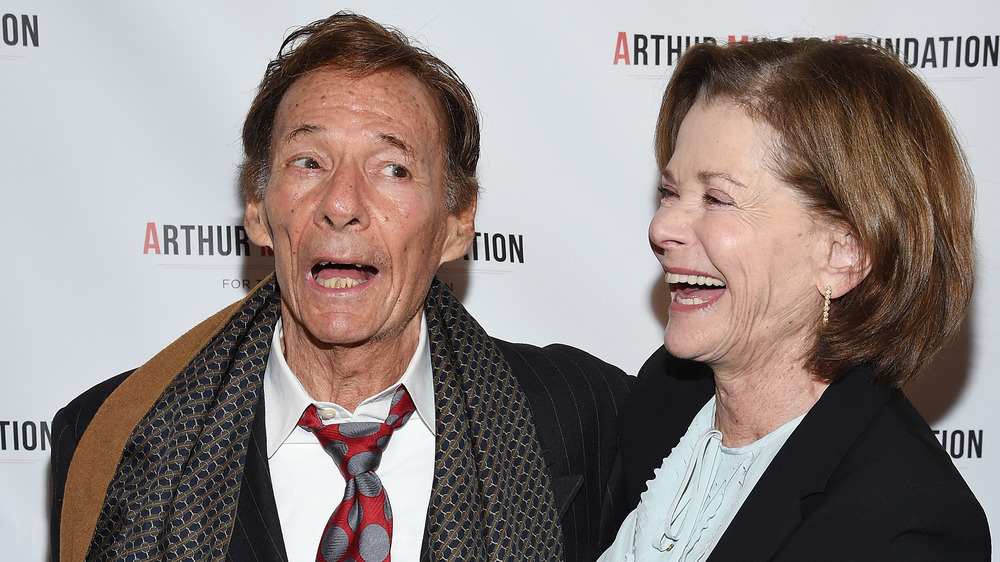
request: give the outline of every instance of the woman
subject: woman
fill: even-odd
[[[722,47],[702,44],[684,54],[666,90],[657,125],[656,152],[662,173],[660,206],[649,228],[650,243],[665,272],[671,299],[664,346],[642,368],[631,408],[625,408],[622,450],[633,487],[649,485],[602,560],[989,560],[991,539],[983,510],[920,416],[899,390],[960,328],[971,299],[974,276],[972,177],[946,117],[927,87],[892,55],[861,42],[765,41]]]

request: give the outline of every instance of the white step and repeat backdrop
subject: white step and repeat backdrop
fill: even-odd
[[[109,0],[0,0],[0,230],[3,234],[0,330],[0,560],[47,560],[48,481],[51,419],[56,409],[94,383],[141,363],[203,317],[240,297],[272,267],[256,247],[246,244],[235,178],[241,122],[265,65],[290,29],[346,7],[401,28],[455,67],[476,95],[483,115],[482,186],[475,251],[442,271],[480,321],[498,337],[536,343],[560,341],[583,347],[633,374],[660,341],[666,304],[659,267],[649,251],[645,228],[656,206],[657,173],[650,143],[661,92],[679,54],[698,40],[723,42],[759,36],[801,37],[868,36],[889,42],[935,89],[957,122],[978,180],[978,282],[972,315],[962,336],[909,392],[994,520],[1000,525],[998,421],[1000,326],[999,157],[1000,5],[993,0],[708,2],[635,0],[534,2],[390,1],[344,3],[298,0],[280,2]]]

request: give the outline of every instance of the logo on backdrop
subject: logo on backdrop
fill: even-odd
[[[881,46],[894,53],[906,64],[912,68],[928,69],[970,67],[997,67],[1000,60],[1000,35],[954,36],[873,38],[861,37],[871,43]],[[644,34],[619,31],[614,42],[613,64],[629,66],[673,66],[681,55],[692,46],[701,43],[721,44],[754,41],[763,38],[744,35],[723,37],[687,35]],[[847,39],[849,36],[837,35],[834,39]],[[804,39],[795,36],[792,41]]]
[[[146,225],[142,254],[197,256],[269,257],[274,255],[270,249],[257,247],[250,240],[243,225],[227,225],[159,224],[149,221]]]
[[[223,269],[230,267],[241,273],[251,269],[260,271],[260,275],[253,279],[241,276],[225,275],[221,280],[221,288],[250,290],[263,279],[273,268],[272,262],[273,252],[270,248],[262,248],[252,243],[243,225],[159,224],[155,222],[147,222],[144,231],[142,247],[142,255],[167,257],[176,256],[188,259],[183,267],[216,269],[220,267],[219,260],[224,260]],[[172,259],[168,266],[178,266]]]
[[[166,224],[147,221],[143,235],[142,254],[149,256],[192,258],[187,262],[192,267],[217,267],[206,262],[213,260],[225,259],[228,265],[237,268],[249,261],[253,263],[260,262],[263,276],[270,271],[273,252],[270,248],[262,248],[252,243],[243,225]],[[464,260],[483,265],[487,263],[523,264],[525,260],[524,235],[510,233],[475,232],[471,247]],[[228,276],[222,279],[222,288],[250,289],[262,279],[235,278]]]
[[[480,232],[476,231],[469,251],[463,258],[468,261],[485,262],[524,263],[524,243],[522,234],[515,234]]]
[[[978,459],[982,458],[983,450],[983,437],[984,431],[980,429],[958,430],[934,429],[933,433],[938,441],[945,450],[954,459]]]
[[[49,421],[7,420],[0,420],[0,451],[46,451],[51,449],[51,433]]]
[[[0,18],[0,32],[4,45],[11,47],[39,47],[39,34],[38,15],[4,13]]]

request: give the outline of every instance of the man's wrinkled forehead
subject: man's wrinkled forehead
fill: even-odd
[[[272,129],[272,156],[276,143],[294,141],[298,135],[323,132],[320,126],[305,122],[299,123],[286,131],[279,130],[283,112],[290,109],[286,102],[291,92],[308,88],[306,92],[298,91],[299,95],[319,96],[335,103],[350,94],[350,90],[318,84],[312,78],[317,74],[324,73],[338,75],[346,79],[348,86],[356,84],[366,78],[378,75],[388,76],[392,78],[385,86],[386,91],[402,100],[407,99],[411,102],[405,105],[401,104],[391,115],[394,119],[422,118],[428,120],[426,132],[421,139],[406,139],[390,134],[380,134],[378,139],[412,154],[414,150],[413,143],[435,144],[434,149],[445,154],[448,131],[443,114],[442,102],[417,75],[404,68],[392,67],[364,73],[355,70],[333,66],[322,66],[305,74],[294,81],[283,94],[273,118]],[[413,111],[412,106],[420,107],[420,111]]]

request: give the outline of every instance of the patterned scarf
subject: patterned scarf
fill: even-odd
[[[202,323],[138,370],[107,399],[84,434],[70,465],[62,516],[62,560],[224,560],[232,530],[254,413],[262,392],[262,381],[274,325],[280,313],[280,294],[273,275],[243,300]],[[434,481],[425,532],[424,560],[451,561],[562,560],[562,545],[551,489],[526,398],[491,339],[445,286],[435,278],[425,304],[433,368],[438,431]]]

